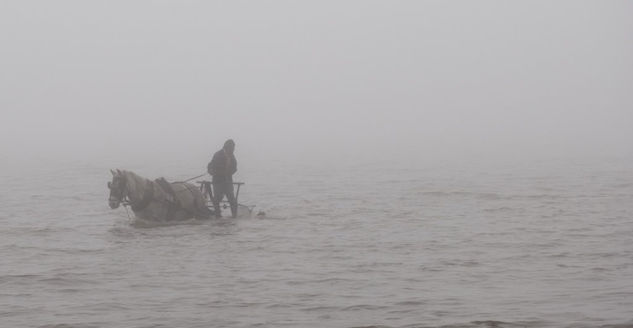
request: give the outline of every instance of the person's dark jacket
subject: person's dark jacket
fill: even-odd
[[[212,175],[212,183],[224,183],[228,182],[233,183],[232,176],[237,170],[237,162],[234,154],[227,155],[223,148],[215,153],[211,161],[208,165],[207,168],[209,174]],[[227,167],[227,160],[230,159],[230,161]]]

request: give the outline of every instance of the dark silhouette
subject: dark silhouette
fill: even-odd
[[[234,192],[232,175],[237,172],[237,162],[234,155],[235,143],[231,138],[224,143],[223,148],[215,153],[207,168],[208,173],[212,176],[213,194],[213,201],[216,217],[221,217],[220,203],[226,194],[230,206],[233,219],[237,216],[237,203]]]

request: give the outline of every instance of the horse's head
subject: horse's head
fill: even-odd
[[[117,171],[111,170],[113,177],[111,182],[108,182],[108,187],[110,190],[109,202],[109,206],[113,209],[115,209],[119,207],[121,203],[127,195],[126,181],[126,177],[122,172],[117,169]]]

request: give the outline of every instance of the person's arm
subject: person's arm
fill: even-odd
[[[237,161],[235,157],[236,156],[232,156],[232,167],[230,169],[230,175],[232,175],[236,173],[237,171]]]
[[[208,173],[213,176],[214,175],[215,175],[218,173],[220,168],[218,167],[221,163],[221,162],[218,157],[219,157],[217,153],[215,153],[211,161],[208,165],[207,168]]]
[[[207,166],[207,171],[209,175],[213,176],[214,174],[213,165],[213,161],[210,161]]]

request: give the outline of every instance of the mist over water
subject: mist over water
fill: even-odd
[[[4,1],[0,6],[0,327],[626,327],[633,325],[633,253],[633,128],[633,3],[624,1],[333,2],[89,2],[79,1],[45,2]],[[228,137],[236,140],[237,180],[246,182],[239,201],[267,214],[262,218],[198,221],[163,226],[139,225],[122,209],[110,210],[107,204],[109,169],[129,169],[149,179],[185,180],[205,172],[207,163]]]
[[[8,326],[131,327],[200,327],[212,325],[218,327],[362,327],[366,326],[405,327],[602,327],[631,324],[633,257],[631,253],[633,174],[628,161],[560,162],[551,161],[482,168],[462,167],[394,168],[371,164],[331,168],[295,165],[276,170],[253,168],[239,174],[236,180],[247,180],[239,200],[267,213],[263,218],[213,220],[155,227],[133,223],[123,209],[110,210],[107,205],[108,168],[97,164],[50,167],[31,172],[29,185],[22,176],[3,178],[0,255],[3,261],[0,277],[3,324]],[[158,165],[151,163],[132,168],[146,177],[155,178]],[[172,165],[169,172],[188,172],[192,167]],[[187,178],[179,173],[171,179]]]
[[[161,159],[166,153],[174,157],[207,155],[229,137],[238,140],[244,156],[266,159],[325,158],[374,160],[382,154],[389,158],[422,158],[517,157],[631,153],[633,86],[633,25],[627,14],[632,8],[631,2],[569,1],[557,2],[531,1],[509,4],[498,1],[460,2],[403,2],[392,4],[370,1],[338,3],[201,3],[177,4],[167,1],[97,4],[80,1],[36,4],[5,0],[0,14],[2,50],[0,145],[2,161],[101,158]]]

